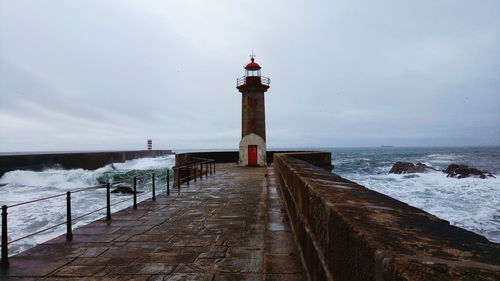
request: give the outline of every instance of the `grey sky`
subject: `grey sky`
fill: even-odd
[[[0,151],[124,149],[145,149],[147,138],[153,138],[154,148],[237,148],[240,137],[241,95],[235,88],[236,78],[243,75],[243,67],[249,60],[248,54],[254,49],[263,74],[271,78],[271,87],[266,94],[267,139],[269,147],[416,145],[500,145],[500,1],[400,1],[202,1],[110,1],[94,0],[76,1],[0,0]]]

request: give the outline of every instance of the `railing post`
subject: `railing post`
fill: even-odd
[[[189,164],[186,164],[188,174],[187,179],[187,187],[189,187],[190,183],[191,176],[191,172],[190,168],[191,169]]]
[[[194,181],[196,184],[197,180],[197,167],[196,163],[193,164],[194,172]]]
[[[208,178],[208,167],[209,163],[207,162],[206,161],[205,166],[206,178]]]
[[[209,163],[210,167],[209,165],[210,175],[212,175],[212,161],[209,161],[208,165]]]
[[[136,209],[137,209],[137,178],[135,175],[133,181],[133,208]]]
[[[72,228],[71,209],[71,192],[68,191],[66,194],[67,212],[67,224],[66,222],[67,228],[66,239],[67,241],[71,241],[73,236],[72,232]]]
[[[180,169],[181,168],[177,167],[177,186],[179,190],[180,188],[180,183],[181,185],[180,176]]]
[[[204,163],[200,162],[200,180],[204,179],[203,178],[203,164]]]
[[[154,201],[156,200],[155,187],[155,173],[152,173],[152,200]]]
[[[111,212],[110,195],[110,184],[108,181],[106,188],[106,201],[107,211],[106,220],[111,220]]]
[[[168,168],[167,171],[167,178],[166,176],[167,184],[167,195],[171,194],[170,193],[170,173]]]
[[[2,207],[2,215],[1,213],[2,219],[2,227],[1,231],[2,235],[1,248],[1,255],[0,266],[3,268],[8,268],[9,264],[8,255],[8,250],[7,229],[7,210],[8,206],[4,205]]]

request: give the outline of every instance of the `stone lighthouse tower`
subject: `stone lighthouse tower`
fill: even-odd
[[[266,158],[266,142],[265,119],[265,112],[264,93],[269,89],[270,79],[266,77],[262,77],[260,72],[261,68],[255,61],[253,54],[250,62],[245,66],[245,76],[241,77],[237,79],[237,88],[242,94],[242,138],[239,145],[239,158],[238,165],[243,166],[263,166],[267,165]]]

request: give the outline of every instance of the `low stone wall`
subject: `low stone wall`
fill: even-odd
[[[215,160],[216,163],[233,163],[237,164],[239,159],[239,151],[216,151],[214,152],[189,152],[176,154],[175,166],[181,166],[196,158],[201,158]],[[285,153],[292,154],[297,158],[306,160],[325,169],[330,170],[334,167],[331,164],[331,153],[327,152],[318,152],[312,151],[308,152],[298,151],[267,151],[266,154],[268,165],[271,164],[274,158],[273,155],[276,153]],[[174,186],[187,182],[187,177],[192,178],[195,173],[204,173],[195,167],[190,169],[186,168],[180,169],[174,175]]]
[[[274,157],[275,172],[278,177],[291,224],[305,265],[311,280],[333,280],[337,281],[368,280],[423,280],[500,280],[500,245],[489,241],[484,237],[474,233],[451,225],[446,221],[421,210],[342,178],[306,161],[317,164],[317,157],[301,154],[276,153]]]
[[[181,165],[188,162],[192,158],[201,158],[212,159],[216,161],[216,163],[237,163],[239,159],[239,151],[217,151],[215,152],[192,152],[182,153],[176,154],[176,165]],[[266,151],[266,156],[268,164],[272,164],[274,157],[272,156],[276,153],[285,153],[294,154],[296,158],[305,160],[316,165],[326,169],[331,169],[331,153],[325,152],[320,152],[310,151],[306,152],[302,151]]]
[[[202,158],[215,160],[216,163],[237,163],[239,155],[239,151],[221,151],[217,152],[192,152],[182,153],[176,154],[176,166],[183,165],[189,161],[193,158]]]
[[[123,151],[101,152],[60,153],[30,154],[22,154],[0,155],[0,176],[9,171],[16,170],[28,170],[39,171],[48,168],[55,167],[59,167],[67,169],[74,169],[79,168],[93,170],[104,166],[111,163],[121,162],[138,158],[151,157],[155,157],[168,154],[172,154],[172,150],[143,150],[139,151]]]

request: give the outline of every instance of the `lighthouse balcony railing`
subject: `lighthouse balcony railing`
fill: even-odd
[[[261,84],[267,86],[271,85],[270,84],[270,78],[261,76],[242,76],[244,77],[239,77],[237,80],[237,87],[247,84]]]

